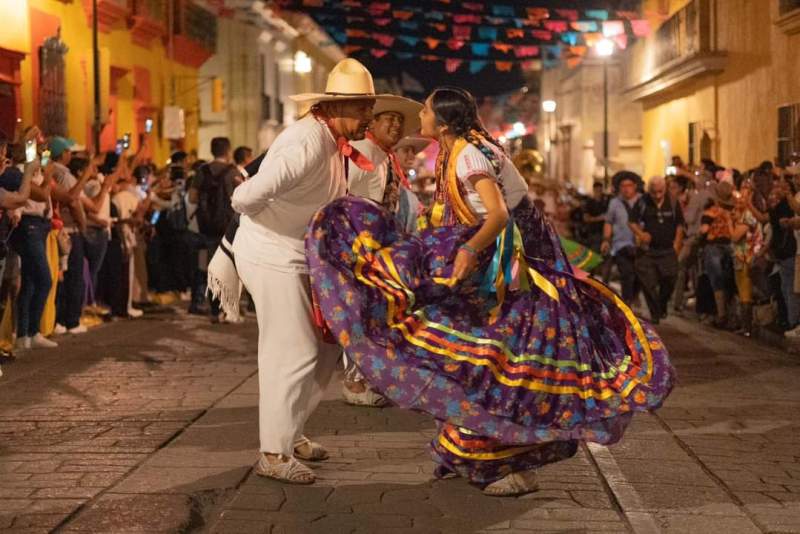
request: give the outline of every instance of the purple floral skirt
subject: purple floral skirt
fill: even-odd
[[[480,282],[494,255],[494,246],[480,253],[478,269],[471,278],[453,286],[442,282],[450,277],[456,250],[477,228],[460,226],[435,228],[410,236],[396,227],[393,217],[371,201],[350,197],[333,202],[319,211],[311,222],[306,242],[313,292],[325,322],[372,387],[403,408],[429,413],[439,421],[440,432],[431,445],[440,472],[452,471],[483,485],[499,479],[511,472],[527,469],[574,455],[578,439],[607,444],[619,441],[634,412],[657,409],[672,389],[675,375],[666,350],[652,326],[639,321],[612,291],[593,279],[575,277],[554,231],[526,198],[511,214],[523,237],[527,261],[536,274],[530,291],[508,291],[497,315],[489,316],[497,304],[496,296],[483,290]]]

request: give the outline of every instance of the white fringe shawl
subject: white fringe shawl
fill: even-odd
[[[226,234],[208,266],[207,287],[212,296],[220,301],[221,308],[228,318],[235,320],[239,318],[239,308],[243,285],[238,275],[236,267],[231,243]]]

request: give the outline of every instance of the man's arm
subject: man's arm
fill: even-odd
[[[613,234],[613,224],[615,215],[614,212],[614,204],[612,200],[609,204],[605,217],[605,221],[603,229],[603,241],[601,245],[601,252],[604,256],[610,251],[611,241]]]
[[[5,209],[16,209],[24,206],[31,196],[32,178],[39,171],[40,167],[39,162],[32,162],[25,165],[23,177],[18,191],[5,191],[0,200],[0,206]]]
[[[270,200],[293,187],[305,176],[322,164],[323,157],[321,143],[313,138],[305,140],[299,140],[293,144],[286,144],[277,149],[270,150],[262,163],[257,174],[237,187],[232,195],[232,206],[237,212],[247,215],[255,215],[261,212]]]

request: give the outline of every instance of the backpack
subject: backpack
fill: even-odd
[[[212,174],[209,163],[199,168],[203,178],[198,189],[198,204],[196,214],[199,229],[201,234],[208,236],[223,236],[226,230],[232,214],[231,204],[224,184],[225,176],[230,170],[231,166],[227,166],[217,175]]]

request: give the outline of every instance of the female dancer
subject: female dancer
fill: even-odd
[[[659,337],[649,325],[641,323],[617,296],[600,282],[574,274],[554,231],[528,199],[524,180],[496,141],[482,127],[472,95],[458,88],[439,88],[427,100],[421,115],[422,133],[440,143],[434,204],[428,215],[429,228],[414,236],[405,235],[376,203],[350,197],[338,200],[321,209],[311,222],[306,244],[314,294],[324,323],[360,368],[368,383],[399,406],[429,413],[439,421],[439,433],[431,445],[439,476],[455,474],[466,477],[490,495],[513,495],[536,490],[534,468],[574,455],[579,439],[607,444],[619,441],[634,412],[658,408],[673,387],[674,373]]]

